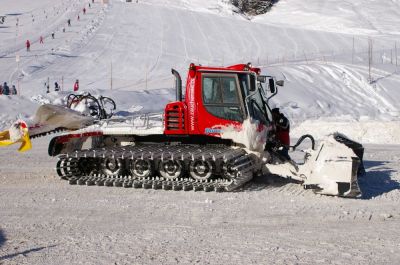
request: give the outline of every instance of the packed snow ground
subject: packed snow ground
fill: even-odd
[[[49,138],[41,138],[32,152],[21,155],[15,154],[12,147],[0,150],[0,234],[0,264],[225,264],[347,264],[397,264],[400,259],[398,230],[400,222],[400,185],[400,146],[367,145],[365,160],[368,175],[359,182],[364,195],[363,199],[347,199],[316,195],[297,184],[271,183],[265,179],[258,179],[238,192],[228,193],[182,192],[100,187],[72,186],[55,176],[54,167],[57,159],[47,157],[46,150]]]
[[[337,130],[363,143],[380,144],[366,146],[367,177],[360,181],[364,197],[361,201],[317,196],[295,184],[269,183],[263,179],[249,185],[242,192],[220,194],[153,191],[90,187],[72,187],[54,176],[55,160],[45,155],[49,138],[36,140],[32,151],[24,155],[16,154],[15,146],[0,150],[0,264],[165,264],[186,263],[235,264],[304,263],[341,264],[350,262],[357,264],[398,263],[400,242],[397,236],[399,221],[400,103],[400,78],[393,51],[396,42],[399,49],[400,1],[354,0],[337,5],[337,1],[303,0],[280,0],[269,14],[251,18],[241,15],[225,0],[151,0],[134,3],[113,0],[105,7],[96,0],[90,9],[84,0],[53,1],[1,0],[0,16],[6,15],[6,23],[0,26],[0,82],[19,83],[21,96],[0,96],[0,129],[6,128],[18,117],[27,118],[32,116],[38,105],[44,103],[60,104],[71,91],[75,78],[80,80],[81,90],[114,98],[121,115],[161,111],[167,102],[174,100],[173,79],[169,68],[176,68],[184,78],[190,62],[206,65],[225,65],[250,62],[263,68],[263,72],[285,80],[285,86],[272,101],[272,106],[280,106],[292,122],[294,139],[305,133],[319,137]],[[372,80],[369,80],[367,55],[368,39],[373,41],[374,53]],[[63,86],[63,91],[46,94],[44,84],[48,77],[52,92],[55,80]],[[24,43],[29,38],[32,43],[31,52],[25,52]],[[70,17],[73,26],[68,27],[66,21]],[[45,37],[44,44],[39,43],[39,36]],[[16,62],[16,55],[20,56],[19,68]],[[81,14],[86,5],[87,15]],[[55,31],[55,40],[49,36]]]

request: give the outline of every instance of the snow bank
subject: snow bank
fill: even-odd
[[[304,122],[292,129],[291,138],[298,138],[302,135],[307,134],[311,134],[317,139],[322,139],[327,135],[336,132],[342,133],[356,141],[364,144],[368,143],[379,144],[400,144],[400,121],[363,121],[341,122],[333,122],[317,120],[312,120]]]

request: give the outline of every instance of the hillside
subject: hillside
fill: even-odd
[[[45,94],[44,82],[49,78],[52,85],[54,81],[62,82],[65,91],[71,91],[74,80],[79,78],[82,90],[109,95],[116,99],[119,110],[139,109],[143,112],[157,112],[162,110],[165,103],[173,99],[173,78],[170,73],[170,68],[177,68],[184,77],[190,62],[206,65],[227,65],[250,61],[263,68],[264,73],[272,74],[286,81],[286,85],[272,102],[272,106],[280,106],[296,126],[304,121],[317,119],[354,122],[367,120],[382,121],[398,120],[400,93],[397,88],[400,80],[393,58],[393,46],[399,35],[394,26],[400,19],[396,12],[399,3],[392,1],[386,5],[378,5],[373,1],[367,5],[361,0],[337,6],[335,1],[311,1],[305,6],[302,1],[279,1],[269,13],[255,17],[250,21],[235,12],[235,8],[227,0],[189,1],[141,1],[137,4],[114,1],[106,6],[96,3],[83,15],[84,1],[72,0],[68,2],[27,2],[22,9],[14,4],[7,4],[6,13],[21,13],[18,38],[15,38],[15,16],[8,16],[6,23],[0,30],[3,34],[0,51],[0,79],[15,84],[19,77],[22,97],[3,101],[10,104],[2,113],[10,113],[13,119],[19,112],[24,116],[30,116],[34,109],[21,110],[19,100],[31,106],[31,98],[41,98],[40,94]],[[372,38],[374,47],[373,82],[369,82],[368,65],[368,38]],[[30,53],[25,51],[24,43],[27,38],[33,42]],[[16,69],[15,52],[21,56],[20,66]],[[155,95],[159,99],[153,104],[145,104]],[[39,35],[45,36],[45,44],[38,44]],[[72,18],[72,27],[66,27],[67,18]],[[57,99],[57,95],[50,95],[49,101]],[[49,37],[54,30],[56,36],[54,40]],[[379,18],[385,13],[385,19]]]

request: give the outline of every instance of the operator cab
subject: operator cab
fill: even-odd
[[[204,72],[202,75],[202,98],[205,109],[214,116],[223,119],[241,123],[250,116],[253,119],[257,120],[264,125],[268,126],[272,120],[272,116],[271,111],[265,100],[264,93],[261,83],[258,79],[256,73],[250,71],[246,72]]]
[[[246,119],[258,120],[261,126],[270,127],[272,122],[272,115],[271,110],[268,105],[268,100],[261,84],[267,80],[271,80],[266,76],[260,76],[261,69],[257,68],[253,68],[250,64],[240,64],[227,67],[212,67],[198,66],[191,64],[189,68],[186,84],[186,92],[184,97],[182,97],[182,84],[180,76],[176,70],[172,69],[172,73],[176,76],[176,102],[169,103],[166,107],[164,123],[165,129],[165,134],[172,135],[204,135],[217,136],[221,134],[224,128],[229,127],[235,127],[240,128]],[[271,94],[275,91],[275,82],[272,88],[272,82],[270,85]]]

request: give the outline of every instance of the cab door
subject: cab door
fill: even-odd
[[[245,113],[242,94],[239,84],[238,75],[233,73],[203,73],[201,79],[201,95],[202,103],[199,107],[199,128],[203,128],[205,134],[218,134],[223,126],[227,126],[231,125],[238,126],[245,120]]]

